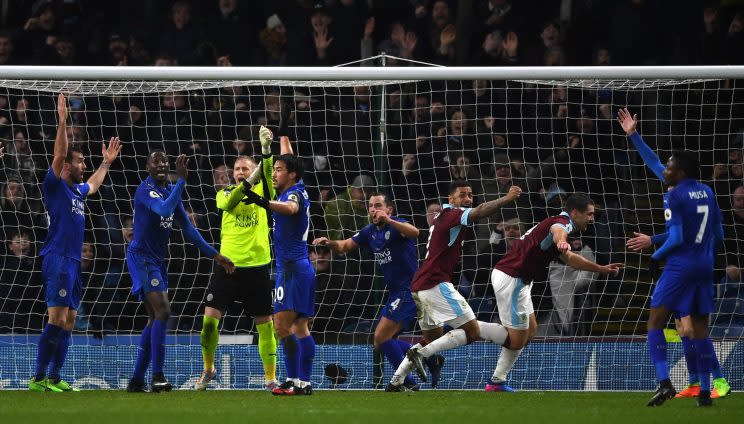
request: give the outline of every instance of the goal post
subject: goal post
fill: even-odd
[[[515,183],[524,188],[521,199],[475,227],[464,245],[462,264],[453,280],[481,320],[499,320],[489,281],[490,270],[512,241],[541,219],[558,212],[565,197],[574,191],[588,192],[598,203],[597,221],[583,236],[572,241],[575,250],[599,263],[622,262],[627,266],[617,279],[573,271],[557,261],[531,291],[539,324],[537,337],[526,349],[510,377],[515,388],[542,390],[652,390],[655,373],[646,353],[645,326],[653,285],[645,267],[649,256],[625,250],[625,241],[633,232],[656,233],[663,230],[662,184],[647,170],[614,119],[618,108],[626,106],[639,116],[639,132],[663,160],[676,148],[698,152],[703,181],[712,185],[725,215],[726,249],[715,264],[716,313],[711,316],[714,341],[724,373],[735,390],[744,390],[744,290],[736,272],[744,266],[744,194],[744,153],[744,66],[596,67],[260,67],[106,67],[0,66],[0,140],[6,151],[2,159],[0,205],[4,245],[0,250],[0,388],[23,388],[32,372],[37,338],[45,319],[40,252],[48,223],[39,188],[53,155],[57,92],[70,96],[69,139],[86,150],[89,171],[100,163],[100,141],[119,136],[125,148],[99,193],[88,199],[83,267],[85,291],[63,377],[87,388],[123,388],[133,368],[139,334],[147,318],[143,307],[128,294],[131,284],[123,258],[130,234],[134,190],[146,174],[144,164],[150,149],[161,148],[170,155],[189,154],[191,171],[183,201],[194,223],[210,244],[219,244],[219,213],[213,202],[216,190],[232,178],[231,165],[239,155],[260,155],[257,132],[261,124],[277,130],[282,107],[291,108],[289,135],[304,164],[311,203],[311,236],[349,237],[367,223],[365,200],[353,197],[376,189],[391,195],[397,214],[420,228],[419,256],[423,258],[430,219],[447,199],[447,183],[460,178],[472,181],[477,203],[495,198]],[[312,251],[318,278],[313,333],[319,342],[313,378],[315,387],[369,389],[380,383],[372,349],[372,335],[385,297],[384,282],[374,257],[365,251],[339,256]],[[169,293],[172,305],[165,373],[179,387],[190,388],[202,369],[199,339],[205,292],[213,268],[176,230],[170,246]],[[256,328],[237,303],[223,319],[216,363],[223,389],[261,388],[264,373],[253,337]],[[495,367],[499,347],[480,342],[449,352],[440,388],[481,389]],[[681,342],[669,344],[673,382],[687,381]],[[347,381],[334,385],[323,376],[325,366],[336,363],[349,371]],[[421,333],[416,326],[400,336],[414,342]],[[393,372],[386,363],[385,379]]]

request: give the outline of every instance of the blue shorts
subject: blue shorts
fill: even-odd
[[[659,307],[663,306],[677,313],[676,316],[681,317],[693,314],[698,315],[707,315],[714,311],[713,286],[711,276],[692,272],[688,273],[665,269],[654,290],[651,299],[651,307]]]
[[[312,317],[315,313],[315,271],[308,259],[304,259],[294,262],[290,262],[278,263],[274,294],[274,313],[285,311],[295,311],[299,316]]]
[[[138,297],[141,302],[148,292],[167,291],[168,274],[167,273],[167,265],[165,262],[157,263],[135,252],[128,251],[126,255],[127,266],[132,280],[132,287],[131,294]]]
[[[401,291],[396,293],[390,292],[388,295],[388,301],[381,311],[381,317],[384,317],[402,325],[404,330],[409,328],[411,324],[415,322],[417,314],[416,306],[410,291]]]
[[[80,262],[74,259],[51,253],[49,253],[43,256],[42,263],[42,272],[45,284],[45,301],[48,307],[67,307],[73,310],[77,310],[79,308],[82,296],[82,283],[80,267]]]

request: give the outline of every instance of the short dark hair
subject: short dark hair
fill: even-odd
[[[369,197],[370,198],[375,196],[379,196],[383,197],[384,201],[387,206],[393,206],[392,202],[389,196],[383,192],[375,191],[370,194]]]
[[[700,174],[699,163],[697,158],[694,153],[687,151],[678,150],[673,152],[672,156],[675,166],[680,169],[684,172],[687,178],[698,179]]]
[[[304,167],[301,159],[296,156],[289,154],[283,154],[275,157],[275,162],[284,162],[288,173],[294,172],[296,175],[296,182],[303,178],[304,172]]]
[[[582,193],[575,193],[566,199],[564,209],[569,212],[575,209],[581,212],[586,212],[589,205],[596,205],[593,199],[587,195]]]
[[[72,163],[74,153],[79,153],[84,156],[84,152],[79,146],[72,144],[71,143],[68,147],[67,154],[66,152],[65,162],[70,163]]]
[[[468,187],[472,189],[472,184],[465,180],[460,180],[462,179],[458,180],[455,180],[450,183],[448,192],[449,194],[453,194],[458,188],[463,187]]]
[[[155,150],[150,151],[147,157],[147,162],[149,162],[154,155],[160,153],[164,154],[167,158],[167,153],[162,149],[153,149]]]

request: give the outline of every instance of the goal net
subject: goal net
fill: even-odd
[[[654,371],[645,348],[645,327],[653,284],[647,271],[648,254],[626,251],[625,242],[635,232],[654,234],[663,231],[662,184],[647,170],[615,119],[618,108],[626,106],[639,117],[639,131],[664,162],[673,149],[698,152],[704,181],[713,187],[725,216],[726,251],[718,257],[715,278],[716,313],[711,316],[712,335],[724,374],[735,390],[744,390],[744,294],[740,277],[744,250],[744,88],[732,75],[683,69],[678,76],[638,71],[627,79],[585,68],[578,74],[532,70],[477,70],[421,68],[356,68],[345,73],[332,69],[210,69],[216,77],[198,78],[199,70],[149,70],[145,76],[121,67],[96,80],[96,69],[81,68],[76,75],[26,73],[0,80],[0,140],[6,149],[2,164],[0,276],[0,388],[23,388],[33,371],[37,339],[46,318],[39,253],[48,224],[39,186],[52,160],[58,92],[68,93],[71,111],[67,139],[85,148],[89,172],[100,164],[101,142],[117,135],[125,147],[98,194],[88,199],[82,266],[85,290],[62,377],[86,388],[123,388],[133,368],[139,334],[147,320],[144,306],[129,295],[132,282],[123,260],[132,232],[133,193],[146,174],[145,163],[149,151],[162,148],[172,157],[185,152],[192,160],[183,202],[193,223],[210,243],[219,244],[220,215],[215,205],[215,192],[232,180],[231,168],[238,155],[261,155],[257,129],[264,124],[276,132],[283,109],[290,112],[288,135],[307,169],[305,181],[311,201],[310,241],[315,237],[348,238],[368,222],[365,199],[375,189],[391,195],[397,214],[420,228],[419,254],[422,259],[432,218],[447,200],[447,185],[456,178],[472,182],[477,203],[501,197],[513,183],[523,188],[521,199],[474,227],[463,247],[463,260],[452,280],[482,321],[499,321],[489,277],[492,268],[514,240],[541,219],[560,212],[562,201],[573,192],[587,192],[598,203],[596,223],[571,243],[574,251],[600,263],[624,262],[622,274],[610,278],[573,270],[557,261],[532,289],[538,324],[537,338],[527,347],[509,378],[515,389],[646,390],[655,387]],[[317,275],[317,313],[311,325],[318,344],[312,383],[319,388],[373,388],[388,380],[393,370],[372,350],[372,335],[387,292],[373,255],[364,251],[334,257],[328,251],[309,249]],[[191,388],[202,367],[199,334],[212,265],[175,230],[170,244],[169,293],[172,305],[165,372],[176,387]],[[255,342],[254,322],[235,303],[221,322],[217,362],[220,388],[260,388],[264,374]],[[492,373],[499,351],[498,346],[480,342],[448,352],[440,388],[481,389]],[[670,364],[674,382],[681,386],[687,379],[681,344],[669,325]],[[328,364],[337,364],[349,372],[347,380],[335,384],[324,376]],[[415,342],[421,333],[415,326],[399,336]]]

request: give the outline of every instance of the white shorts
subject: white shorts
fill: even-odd
[[[493,269],[491,279],[501,323],[504,327],[520,330],[525,330],[529,328],[530,315],[534,314],[534,309],[531,297],[531,290],[532,284],[525,285],[520,278],[510,276],[497,269]]]
[[[475,315],[470,306],[460,293],[454,288],[453,284],[446,282],[429,289],[412,293],[417,309],[419,326],[424,330],[430,330],[443,327],[446,324],[453,328],[458,328],[470,321],[475,319]]]

